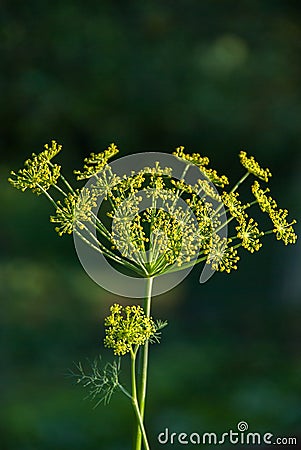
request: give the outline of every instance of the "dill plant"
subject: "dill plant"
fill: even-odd
[[[261,185],[257,179],[266,184],[271,176],[270,169],[262,168],[255,158],[242,150],[239,155],[241,164],[245,170],[241,179],[231,189],[225,189],[229,184],[228,178],[208,167],[210,159],[197,153],[189,154],[181,146],[173,153],[174,157],[186,163],[180,180],[174,179],[172,167],[163,167],[157,162],[151,167],[145,167],[128,175],[120,176],[114,172],[108,161],[119,153],[116,145],[112,144],[103,152],[90,154],[85,160],[83,169],[74,171],[78,181],[91,180],[89,187],[73,188],[61,172],[61,166],[52,161],[60,152],[63,147],[53,140],[50,146],[46,144],[42,153],[32,155],[18,172],[12,172],[9,181],[14,187],[23,191],[28,189],[38,195],[44,194],[55,209],[50,219],[55,225],[55,231],[61,236],[74,233],[89,247],[103,255],[121,269],[146,279],[146,293],[143,305],[123,306],[115,304],[110,307],[110,314],[105,320],[105,334],[104,345],[112,350],[117,359],[103,367],[96,359],[92,365],[90,373],[86,373],[80,362],[77,367],[76,380],[88,389],[90,397],[96,400],[96,405],[102,402],[108,403],[113,393],[118,389],[129,398],[134,409],[137,425],[134,448],[140,450],[143,442],[145,450],[150,449],[144,424],[149,344],[160,341],[161,331],[168,322],[156,321],[151,317],[151,305],[153,281],[159,276],[180,270],[202,262],[210,266],[212,270],[229,273],[237,268],[240,248],[252,253],[261,249],[263,236],[273,234],[286,245],[295,243],[297,238],[293,228],[295,220],[288,221],[288,211],[278,207],[275,199],[271,197],[269,188]],[[128,389],[120,381],[121,359],[127,355],[131,358],[131,385]],[[248,211],[254,206],[270,217],[271,228],[263,231]],[[238,189],[250,176],[256,178],[251,185],[249,202],[243,202],[239,196]],[[193,186],[185,180],[186,173],[192,166],[197,168],[200,177]],[[151,202],[151,206],[141,210],[142,192]],[[231,226],[233,231],[230,237],[222,236],[218,232]],[[137,357],[140,352],[142,359],[142,372],[137,372]],[[99,196],[104,198],[104,207],[100,210],[96,209]],[[94,228],[95,234],[91,232],[91,224]]]

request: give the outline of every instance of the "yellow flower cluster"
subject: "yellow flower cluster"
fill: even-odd
[[[220,214],[215,211],[210,202],[205,201],[205,199],[200,199],[197,195],[193,194],[191,198],[186,199],[186,202],[192,210],[197,220],[198,224],[199,234],[198,232],[200,250],[203,251],[207,250],[210,244],[212,235],[217,228],[221,225]]]
[[[228,178],[224,175],[219,176],[216,171],[217,170],[209,169],[205,168],[207,167],[199,167],[200,171],[213,183],[218,186],[223,188],[224,186],[229,184],[229,182]]]
[[[238,192],[234,192],[226,193],[228,192],[223,192],[222,196],[222,200],[224,204],[228,209],[228,210],[232,217],[242,220],[246,217],[245,209],[249,208],[249,204],[247,204],[243,205],[241,201],[238,198],[239,195]]]
[[[246,168],[249,173],[251,173],[257,177],[267,182],[272,175],[269,169],[268,168],[264,169],[258,163],[253,156],[249,157],[248,157],[246,152],[245,151],[241,151],[239,155],[241,164]]]
[[[46,192],[50,187],[55,185],[60,175],[61,166],[51,163],[51,159],[61,151],[62,145],[57,145],[56,141],[52,141],[52,145],[50,149],[46,143],[44,149],[46,150],[37,155],[33,153],[32,158],[25,161],[24,165],[25,167],[17,172],[11,171],[11,175],[16,178],[9,178],[8,180],[14,187],[23,191],[29,188],[33,192],[39,195]]]
[[[112,173],[111,167],[108,165],[103,168],[103,169],[99,174],[95,183],[93,184],[94,192],[96,192],[98,197],[102,197],[102,195],[106,201],[109,197],[113,197],[113,191],[116,190],[116,186],[121,182],[121,178],[115,174]]]
[[[197,153],[189,154],[184,153],[184,147],[181,146],[177,148],[173,155],[187,162],[198,166],[200,171],[213,183],[218,186],[223,187],[227,184],[229,184],[228,178],[224,175],[220,176],[217,174],[216,170],[210,169],[206,167],[209,163],[209,159],[207,157],[203,157]]]
[[[270,192],[269,188],[264,189],[266,190],[261,189],[260,184],[256,180],[252,186],[252,192],[258,203],[260,208],[263,212],[265,212],[269,213],[277,208],[277,204],[275,200],[270,196],[265,195]]]
[[[37,155],[33,154],[33,156],[35,156],[41,161],[45,161],[49,163],[52,159],[60,153],[62,149],[62,145],[58,144],[55,140],[52,140],[50,148],[48,144],[43,145],[45,150],[41,152]]]
[[[243,247],[252,253],[259,250],[262,244],[258,239],[263,236],[265,232],[261,232],[258,228],[258,224],[251,217],[248,222],[244,219],[245,220],[240,221],[240,225],[236,227],[237,233],[237,237],[241,239],[242,243],[241,243]]]
[[[199,179],[194,187],[194,191],[201,195],[202,191],[205,193],[201,196],[208,196],[218,202],[220,202],[223,200],[217,191],[208,180],[204,179],[203,180]]]
[[[231,239],[223,238],[215,234],[212,239],[209,249],[205,252],[208,253],[207,264],[211,264],[212,269],[222,272],[224,271],[229,273],[233,270],[237,270],[237,263],[240,258],[237,253],[237,250],[233,246],[229,246],[232,241]]]
[[[167,200],[168,197],[169,199],[169,194],[172,192],[168,189],[166,189],[165,181],[164,181],[163,177],[159,176],[151,180],[150,179],[149,185],[144,188],[143,190],[145,193],[147,198],[152,198],[153,202],[155,202],[159,199],[163,200]]]
[[[125,355],[126,353],[135,351],[135,347],[143,345],[150,339],[156,335],[157,329],[153,320],[151,317],[146,317],[143,308],[139,306],[127,306],[123,307],[118,304],[114,304],[110,309],[111,313],[105,320],[106,333],[104,343],[106,347],[113,349],[115,355]]]
[[[151,175],[151,180],[155,177],[160,176],[164,176],[171,177],[172,175],[172,168],[168,167],[164,167],[164,168],[161,167],[159,162],[157,160],[154,165],[154,167],[144,167],[141,171],[141,173]]]
[[[274,227],[273,231],[276,235],[277,240],[282,240],[285,245],[289,244],[293,244],[297,241],[297,236],[292,225],[296,223],[295,219],[288,223],[286,219],[288,212],[287,210],[280,209],[277,211],[272,211],[270,216],[273,223]]]
[[[159,199],[166,200],[171,192],[166,186],[165,179],[172,180],[172,169],[168,167],[161,168],[159,162],[155,162],[154,167],[146,167],[141,170],[140,173],[143,174],[143,181],[146,181],[145,186],[143,190],[148,198],[152,197],[154,200]]]
[[[237,267],[238,258],[237,249],[240,245],[252,253],[260,249],[262,245],[260,239],[264,234],[275,233],[277,239],[287,244],[295,243],[297,238],[293,226],[297,221],[287,221],[288,210],[278,209],[276,201],[268,195],[270,189],[262,190],[257,180],[251,188],[256,201],[250,203],[241,203],[237,189],[250,173],[266,181],[271,177],[270,169],[263,169],[255,159],[242,151],[239,156],[242,164],[248,171],[229,192],[218,193],[214,185],[222,187],[229,183],[227,176],[219,176],[215,170],[208,168],[209,159],[197,153],[190,154],[184,153],[184,147],[178,147],[173,155],[185,162],[181,179],[176,179],[170,167],[161,167],[157,161],[152,167],[146,167],[136,172],[132,171],[129,175],[120,176],[114,173],[107,161],[118,153],[116,145],[112,144],[103,152],[97,154],[92,153],[85,160],[83,171],[75,171],[79,180],[95,177],[91,189],[85,188],[74,191],[60,172],[60,166],[52,163],[52,159],[61,151],[62,146],[53,141],[49,147],[46,143],[43,151],[25,162],[24,168],[12,173],[13,177],[9,179],[13,186],[23,191],[28,188],[38,194],[44,193],[56,208],[56,214],[49,219],[57,225],[55,229],[59,235],[70,234],[75,230],[84,241],[105,254],[108,257],[143,276],[157,276],[171,270],[192,265],[194,259],[201,261],[206,259],[213,269],[228,272]],[[268,213],[273,223],[273,230],[262,232],[253,218],[249,218],[246,210],[256,202],[262,211]],[[230,239],[220,238],[218,233],[234,219],[237,221],[232,238],[239,239],[240,243],[233,247]],[[194,180],[192,185],[186,182],[185,175],[191,165],[197,165],[201,178]],[[87,222],[93,223],[99,234],[91,235],[94,242],[88,241],[84,229],[89,233]],[[63,200],[54,200],[48,192],[50,187],[54,187],[56,192],[63,196]],[[93,210],[99,200],[105,199],[96,217]],[[104,239],[99,242],[100,233]],[[103,214],[108,217],[103,221]],[[67,187],[67,193],[63,190]]]
[[[116,192],[117,198],[119,197],[121,199],[125,198],[127,195],[132,194],[139,191],[145,179],[144,175],[142,171],[137,173],[133,171],[130,176],[124,176],[123,178],[118,185],[116,185],[114,189]],[[113,201],[116,201],[116,198],[112,198]]]
[[[209,158],[207,157],[202,157],[200,154],[196,153],[188,154],[184,152],[184,146],[179,146],[181,147],[176,148],[175,152],[171,153],[175,156],[186,161],[187,162],[195,165],[199,167],[207,166],[209,163]]]
[[[175,207],[166,203],[164,209],[153,210],[149,208],[145,211],[144,216],[145,221],[151,224],[151,230],[152,230],[150,243],[151,255],[150,267],[165,267],[176,263],[180,268],[185,262],[189,262],[197,253],[201,245],[201,240],[199,230],[197,224],[190,211],[184,211],[181,206]]]
[[[84,188],[80,191],[77,190],[74,194],[70,192],[64,199],[64,204],[60,201],[56,202],[58,206],[56,211],[56,215],[49,218],[51,222],[60,224],[55,229],[61,237],[64,234],[71,234],[76,226],[80,229],[84,228],[83,222],[90,221],[92,213],[92,208],[97,206],[96,201],[96,195],[87,188]]]
[[[259,250],[262,244],[258,239],[263,236],[265,232],[261,232],[258,228],[258,225],[253,218],[248,219],[248,214],[244,211],[250,207],[250,203],[244,204],[238,199],[239,195],[238,192],[231,192],[229,193],[223,192],[222,196],[222,200],[229,212],[232,217],[235,218],[239,225],[236,228],[237,234],[237,238],[241,239],[241,244],[244,248],[252,253]]]
[[[173,180],[172,178],[171,182],[175,187],[178,190],[182,193],[185,192],[190,194],[194,192],[194,190],[193,186],[189,185],[190,184],[185,183],[185,180]]]
[[[275,233],[277,240],[282,240],[285,245],[292,244],[296,242],[297,236],[292,226],[296,223],[295,219],[289,223],[287,220],[288,210],[284,209],[277,209],[277,203],[271,196],[267,196],[266,193],[269,192],[269,189],[264,190],[260,188],[259,184],[256,180],[252,187],[252,191],[262,211],[268,213],[269,216],[274,226],[273,232]]]
[[[126,198],[119,204],[117,200],[118,207],[115,208],[107,215],[113,219],[112,225],[111,238],[113,244],[112,249],[116,250],[117,249],[123,257],[134,261],[139,264],[143,264],[143,256],[145,253],[145,244],[148,240],[141,224],[141,217],[139,213],[139,204],[142,199],[140,196],[131,195],[130,197]]]
[[[115,144],[113,142],[104,152],[96,153],[91,153],[89,157],[84,160],[86,164],[84,166],[84,172],[78,171],[74,171],[74,175],[76,173],[78,181],[79,180],[87,179],[98,174],[107,164],[109,159],[116,155],[119,151]]]

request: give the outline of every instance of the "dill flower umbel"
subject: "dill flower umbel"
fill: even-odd
[[[44,193],[56,208],[56,214],[51,216],[50,221],[58,225],[55,228],[59,235],[70,234],[74,231],[86,243],[112,260],[145,277],[161,275],[176,267],[180,270],[196,262],[208,262],[214,270],[229,272],[237,267],[239,246],[253,253],[259,250],[263,236],[272,232],[286,244],[294,243],[297,237],[293,229],[296,220],[287,221],[287,210],[283,209],[277,210],[277,202],[268,195],[269,189],[262,190],[257,180],[252,184],[252,192],[255,198],[253,202],[241,202],[237,189],[250,173],[267,182],[271,174],[269,169],[263,169],[253,156],[248,156],[243,150],[239,155],[241,163],[248,171],[229,191],[218,192],[214,185],[223,188],[230,182],[225,175],[218,175],[215,169],[208,168],[209,158],[196,153],[187,154],[182,146],[175,149],[174,156],[186,164],[181,178],[175,178],[172,167],[161,167],[159,161],[126,175],[116,174],[109,160],[118,153],[118,147],[113,143],[103,152],[90,154],[84,161],[83,171],[75,171],[78,180],[87,179],[91,181],[89,188],[85,187],[81,190],[74,190],[61,173],[61,167],[51,161],[61,150],[62,146],[53,141],[49,147],[46,143],[43,151],[25,162],[24,168],[15,173],[9,180],[14,187],[23,190],[29,189],[38,194]],[[260,231],[256,221],[246,213],[255,204],[270,216],[273,226],[272,230]],[[196,165],[201,176],[194,185],[187,182],[186,175],[191,165]],[[227,241],[219,236],[220,231],[230,226],[233,218],[238,223]],[[97,212],[93,211],[99,198],[104,198],[104,206]],[[142,207],[145,198],[150,200],[152,207]],[[56,199],[49,191],[51,187],[61,198]],[[238,239],[240,243],[232,247],[230,239]],[[97,230],[95,234],[87,227],[88,223]]]

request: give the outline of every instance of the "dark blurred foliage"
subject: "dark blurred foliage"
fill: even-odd
[[[65,374],[75,361],[92,358],[101,352],[105,360],[111,356],[102,349],[102,320],[112,302],[134,300],[120,299],[96,286],[86,275],[77,260],[71,238],[58,238],[48,220],[51,209],[44,198],[14,191],[7,182],[9,170],[18,168],[29,154],[54,138],[65,146],[61,161],[68,176],[90,151],[101,151],[113,140],[124,154],[146,151],[171,151],[179,145],[208,155],[217,169],[236,180],[241,172],[237,158],[238,151],[243,147],[273,171],[271,188],[281,207],[288,207],[294,217],[300,217],[301,17],[300,2],[290,0],[210,1],[74,1],[2,0],[0,9],[1,31],[0,187],[1,217],[0,269],[1,325],[1,450],[130,449],[133,413],[126,400],[117,395],[109,406],[93,410],[91,403],[82,401],[84,394]],[[153,316],[170,320],[162,344],[152,348],[147,421],[154,450],[158,447],[155,436],[167,426],[173,431],[226,431],[245,419],[253,431],[269,431],[277,435],[301,435],[301,396],[300,323],[301,317],[300,244],[287,248],[270,236],[259,255],[243,254],[238,272],[231,275],[217,274],[205,285],[198,284],[199,267],[179,286],[169,293],[154,300]]]

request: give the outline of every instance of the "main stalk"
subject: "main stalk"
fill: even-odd
[[[139,400],[140,415],[142,420],[144,420],[144,416],[146,397],[147,383],[148,365],[149,343],[147,340],[145,344],[142,348],[142,367],[140,383]],[[150,318],[151,306],[152,291],[153,281],[153,277],[147,278],[146,291],[144,302],[144,311],[146,316]],[[138,425],[137,430],[135,450],[141,450],[142,440],[142,434],[141,427]]]

